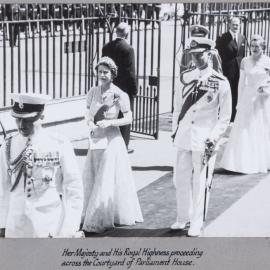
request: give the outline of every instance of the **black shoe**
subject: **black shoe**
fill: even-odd
[[[128,154],[130,154],[134,152],[134,149],[130,149],[130,148],[126,151],[128,151]]]

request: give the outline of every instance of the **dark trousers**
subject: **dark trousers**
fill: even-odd
[[[120,131],[125,143],[127,148],[128,148],[129,142],[130,140],[130,136],[131,124],[128,125],[120,126]],[[130,100],[130,103],[131,111],[133,111],[133,108],[134,98],[129,96]],[[122,118],[123,117],[123,113],[120,111],[118,118]]]
[[[120,131],[123,138],[125,142],[127,149],[129,144],[130,138],[130,133],[131,125],[129,124],[130,125],[120,126]]]
[[[236,109],[238,98],[238,89],[239,75],[232,78],[228,78],[230,85],[231,89],[232,103],[232,107],[231,122],[233,122],[235,118],[236,113]]]

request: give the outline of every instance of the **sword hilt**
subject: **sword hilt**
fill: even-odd
[[[208,138],[205,143],[205,148],[203,158],[203,165],[206,165],[208,162],[215,148],[215,144],[211,141]]]

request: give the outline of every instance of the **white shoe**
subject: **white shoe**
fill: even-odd
[[[186,228],[187,223],[174,222],[176,223],[172,224],[170,228],[173,230],[182,230]]]
[[[197,237],[201,236],[202,230],[201,228],[191,227],[190,228],[188,231],[188,234],[186,234],[190,237]]]

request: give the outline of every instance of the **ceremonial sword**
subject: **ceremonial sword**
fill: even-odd
[[[210,182],[208,186],[209,168],[209,161],[213,153],[215,146],[210,140],[207,140],[205,143],[205,149],[202,161],[202,165],[203,167],[206,166],[206,172],[205,177],[206,175],[205,182],[205,191],[204,202],[203,221],[207,220],[206,219],[207,207],[207,197],[208,193],[210,190],[212,185],[212,181],[213,177],[212,177]]]

